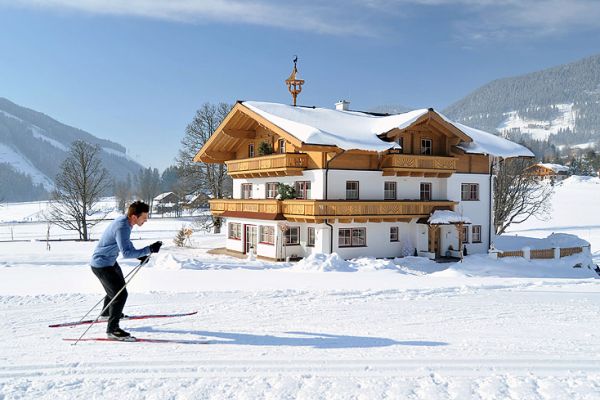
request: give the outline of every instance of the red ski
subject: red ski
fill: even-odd
[[[164,314],[157,314],[137,315],[133,315],[121,320],[138,320],[160,318],[169,318],[189,316],[197,314],[197,310],[193,312],[186,313]],[[73,322],[61,323],[49,325],[50,328],[65,327],[75,326],[82,325],[88,325],[94,323],[94,319],[90,320],[86,320],[78,322]],[[106,320],[98,320],[96,323],[106,322]]]
[[[211,342],[207,339],[192,339],[188,340],[182,339],[163,339],[141,338],[135,338],[135,340],[127,340],[129,341],[115,339],[104,337],[100,337],[96,338],[85,338],[81,339],[69,338],[63,338],[64,341],[75,342],[93,341],[106,342],[133,343],[160,343],[183,344],[208,344]]]

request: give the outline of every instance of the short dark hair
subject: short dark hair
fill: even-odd
[[[145,203],[142,201],[138,200],[138,201],[133,202],[128,208],[127,216],[130,217],[134,215],[138,217],[143,213],[148,213],[149,211],[149,205]]]

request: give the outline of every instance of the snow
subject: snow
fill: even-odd
[[[152,199],[156,202],[159,202],[166,197],[171,194],[173,194],[173,192],[166,192],[158,195]]]
[[[453,122],[445,117],[443,117],[474,140],[469,143],[460,143],[457,147],[463,149],[466,153],[481,154],[487,154],[503,158],[520,157],[534,157],[533,153],[525,147],[516,143],[484,131],[466,126],[457,122]]]
[[[435,210],[428,219],[428,223],[433,225],[448,224],[455,224],[459,223],[470,224],[471,220],[467,217],[463,216],[456,212],[449,210]]]
[[[17,151],[11,147],[7,146],[6,144],[0,143],[0,162],[7,163],[9,164],[17,171],[31,176],[32,180],[35,184],[41,184],[48,190],[52,190],[54,187],[53,181],[34,166],[22,155]]]
[[[359,149],[374,151],[384,151],[397,145],[392,142],[385,142],[377,136],[396,128],[401,129],[409,127],[420,117],[428,113],[429,109],[420,109],[400,114],[385,116],[377,116],[361,112],[336,110],[321,108],[296,107],[282,104],[251,101],[246,101],[242,104],[305,143],[327,145],[334,145],[345,150]],[[458,146],[468,153],[489,154],[501,157],[534,156],[529,150],[522,146],[492,134],[457,123],[438,113],[443,118],[473,139],[472,143],[462,143]]]
[[[574,132],[575,128],[576,112],[573,109],[574,103],[558,104],[556,106],[560,114],[551,121],[543,121],[521,117],[517,111],[513,111],[505,113],[506,119],[496,128],[501,132],[515,130],[517,129],[524,133],[530,134],[534,140],[546,140],[550,135],[559,133],[559,131],[569,129]]]
[[[46,132],[45,130],[34,125],[30,124],[30,130],[31,130],[34,137],[41,140],[45,141],[55,147],[63,151],[68,152],[69,150],[66,146],[59,142],[53,139],[46,136]]]
[[[536,165],[549,169],[555,172],[555,173],[562,172],[567,172],[569,171],[569,167],[558,164],[548,163],[540,163]]]
[[[209,249],[224,246],[225,236],[196,231],[192,236],[193,248],[177,248],[172,241],[178,229],[190,219],[152,218],[142,227],[135,227],[132,236],[136,248],[160,239],[166,244],[130,283],[126,314],[198,311],[198,315],[164,320],[123,321],[121,326],[142,338],[172,339],[175,343],[80,343],[74,347],[60,339],[80,336],[85,328],[46,328],[49,324],[80,319],[102,296],[103,290],[87,265],[96,242],[53,241],[49,252],[45,246],[46,223],[34,220],[41,204],[9,204],[0,208],[0,235],[10,227],[27,240],[6,242],[6,235],[0,237],[0,335],[11,340],[0,341],[0,399],[120,398],[125,399],[171,398],[250,399],[378,398],[419,399],[590,399],[600,397],[600,333],[597,328],[600,311],[600,278],[592,270],[574,265],[600,261],[600,178],[572,177],[555,186],[552,217],[547,221],[528,221],[495,241],[498,246],[567,246],[591,243],[591,254],[579,254],[557,260],[493,259],[486,255],[467,255],[463,262],[442,264],[420,257],[342,260],[339,256],[318,254],[296,263],[279,263],[208,254]],[[86,337],[103,337],[104,325],[93,326]],[[137,260],[120,260],[125,274],[131,272]],[[52,227],[51,238],[69,237],[65,232]],[[91,237],[97,238],[106,225],[94,226]],[[197,344],[206,338],[210,344]]]

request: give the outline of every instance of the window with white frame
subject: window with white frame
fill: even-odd
[[[248,158],[253,158],[255,155],[254,143],[250,143],[249,145],[248,143]]]
[[[366,247],[366,228],[340,228],[338,231],[338,247]]]
[[[468,225],[463,225],[461,231],[461,239],[462,243],[469,243],[469,229]]]
[[[308,227],[307,230],[307,246],[310,247],[314,247],[315,245],[315,228],[313,227]]]
[[[346,200],[358,200],[359,198],[359,182],[357,181],[346,181]]]
[[[463,183],[461,186],[461,200],[464,201],[475,201],[479,200],[479,184],[473,183]]]
[[[428,138],[422,138],[421,141],[421,154],[424,155],[431,155],[432,153],[432,140]]]
[[[279,184],[275,182],[268,182],[270,183],[266,183],[266,197],[267,199],[271,199],[275,198],[278,194],[278,186]]]
[[[300,234],[300,228],[298,227],[289,227],[284,233],[284,245],[287,246],[293,245],[297,245],[299,244]]]
[[[423,201],[430,201],[432,198],[432,184],[427,182],[424,182],[420,183],[420,200]]]
[[[285,143],[286,145],[285,139],[279,139],[278,141],[278,145],[279,153],[282,154],[286,153],[286,148]]]
[[[239,223],[229,223],[228,226],[228,237],[229,239],[240,240],[241,238],[241,224]]]
[[[385,182],[384,183],[384,200],[396,200],[397,197],[396,182],[391,181],[387,181]]]
[[[274,227],[270,226],[261,226],[260,229],[260,243],[273,245],[275,236],[274,233],[275,232]]]
[[[242,183],[241,186],[241,193],[242,199],[252,199],[252,184],[250,183]]]
[[[390,227],[390,242],[398,242],[399,240],[399,229],[396,225],[396,227]]]
[[[310,181],[297,181],[295,182],[295,186],[296,198],[299,199],[310,199],[311,183]]]
[[[473,225],[472,228],[472,242],[475,243],[481,243],[481,225]]]

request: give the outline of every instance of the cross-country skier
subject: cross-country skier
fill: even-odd
[[[141,226],[148,220],[149,205],[141,201],[136,201],[129,206],[127,214],[116,218],[105,230],[93,253],[91,264],[92,270],[100,281],[106,293],[104,308],[126,284],[121,268],[116,261],[120,251],[124,258],[142,258],[147,256],[151,253],[158,253],[163,242],[158,241],[141,249],[136,249],[129,238],[133,225]],[[119,321],[123,315],[123,310],[128,294],[125,288],[105,312],[103,317],[108,317],[107,336],[112,339],[123,340],[128,340],[132,338],[130,334],[119,327]]]

